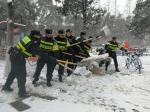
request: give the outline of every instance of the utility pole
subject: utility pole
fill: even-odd
[[[114,3],[115,7],[115,18],[117,15],[117,0],[115,0],[115,5]]]
[[[110,12],[110,0],[108,0],[108,10],[107,8],[109,14]]]
[[[100,0],[99,1],[99,8],[101,8],[100,4]]]
[[[8,75],[11,70],[11,66],[10,59],[9,60],[10,55],[8,54],[7,53],[11,46],[12,47],[14,43],[14,31],[13,33],[14,29],[14,21],[13,23],[14,19],[14,0],[7,0],[8,12],[7,27],[7,34],[6,41],[7,45],[6,50],[6,59],[5,68],[5,72],[4,77],[7,77]]]
[[[131,4],[132,0],[128,0],[127,3],[126,8],[127,6],[127,16],[130,16],[131,12]]]

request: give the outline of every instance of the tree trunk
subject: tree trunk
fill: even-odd
[[[9,60],[10,55],[8,54],[7,53],[11,46],[13,46],[14,42],[13,43],[14,37],[14,31],[13,33],[14,27],[14,21],[13,23],[14,17],[14,0],[11,1],[13,2],[9,2],[8,5],[8,14],[7,29],[7,34],[6,41],[7,45],[6,50],[6,60],[5,69],[5,73],[4,77],[7,77],[11,69],[10,58]]]
[[[82,9],[83,21],[83,31],[86,31],[87,25],[87,12],[86,14],[87,10],[86,8],[87,4],[87,0],[82,0]]]

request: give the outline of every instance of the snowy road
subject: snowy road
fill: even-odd
[[[49,88],[45,86],[46,81],[45,76],[46,68],[42,69],[41,77],[39,82],[44,83],[44,87],[43,84],[35,88],[31,83],[33,79],[32,78],[35,68],[35,66],[30,66],[27,62],[27,68],[28,74],[27,81],[26,85],[27,91],[33,94],[30,98],[21,101],[31,107],[23,112],[49,112],[47,111],[54,112],[150,112],[150,68],[150,57],[141,57],[144,69],[142,70],[142,74],[140,74],[131,67],[131,69],[127,70],[124,63],[126,58],[121,56],[118,56],[119,63],[119,67],[122,73],[115,73],[111,75],[107,74],[103,71],[103,67],[100,69],[95,63],[90,71],[90,72],[85,70],[85,68],[78,68],[76,72],[80,72],[83,76],[77,76],[73,75],[70,77],[63,76],[64,83],[58,83],[58,77],[57,72],[55,69],[53,76],[52,82],[53,86]],[[11,87],[14,88],[14,92],[8,93],[1,91],[0,94],[0,112],[17,112],[17,110],[8,104],[17,100],[17,95],[18,89],[16,79]],[[3,78],[5,61],[0,60],[0,88],[4,84],[5,80]],[[46,96],[47,98],[51,97],[57,99],[51,100],[45,100]],[[114,69],[113,62],[108,69]],[[39,95],[34,95],[35,93]]]

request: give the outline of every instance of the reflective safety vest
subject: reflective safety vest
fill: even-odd
[[[58,50],[58,46],[57,43],[45,41],[43,40],[40,41],[40,46],[42,49],[42,50],[50,52],[48,51],[57,51]]]
[[[70,44],[67,39],[65,42],[61,41],[56,41],[57,45],[58,45],[58,49],[61,51],[64,51],[68,46],[69,48]]]
[[[78,47],[81,52],[83,52],[83,51],[80,45],[79,44],[75,45]],[[81,38],[82,37],[76,37],[75,40],[77,40]]]
[[[112,50],[113,51],[117,49],[115,48],[117,48],[121,49],[122,47],[122,46],[118,44],[114,44],[110,43],[108,44],[108,48]]]
[[[90,47],[86,45],[84,45],[85,48],[88,53],[90,52]]]
[[[26,49],[29,44],[31,43],[31,39],[27,36],[23,38],[22,39],[22,40],[18,42],[16,46],[17,48],[18,49],[26,55],[30,57],[33,55],[25,50],[28,50]]]

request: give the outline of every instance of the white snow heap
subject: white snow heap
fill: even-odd
[[[7,0],[8,3],[12,2],[12,0]]]

